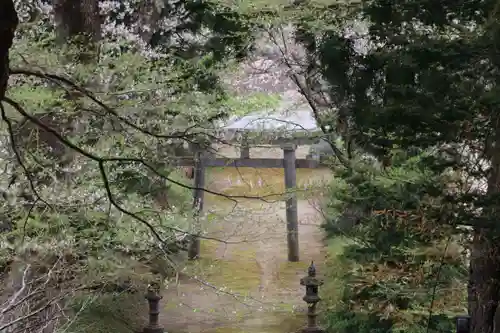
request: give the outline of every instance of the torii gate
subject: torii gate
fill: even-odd
[[[238,145],[240,149],[240,158],[233,159],[229,158],[211,158],[206,151],[201,151],[192,146],[195,157],[181,158],[177,160],[177,166],[195,166],[194,206],[199,212],[203,210],[205,179],[205,167],[229,167],[272,168],[284,168],[285,188],[288,190],[296,187],[296,168],[317,168],[323,165],[321,161],[309,159],[297,159],[295,153],[297,146],[311,144],[317,142],[323,134],[318,127],[315,120],[308,109],[276,113],[267,116],[260,114],[249,115],[231,123],[222,129],[223,142]],[[288,254],[288,261],[293,262],[299,262],[298,215],[296,193],[291,192],[286,201],[286,219]],[[280,146],[284,153],[283,159],[265,158],[250,158],[250,147],[255,144]],[[189,249],[189,258],[194,259],[200,256],[200,239],[195,237]]]

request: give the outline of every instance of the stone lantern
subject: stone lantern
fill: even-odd
[[[300,284],[306,287],[306,295],[302,298],[308,305],[308,309],[307,313],[308,319],[308,323],[306,327],[301,331],[304,333],[323,333],[326,331],[318,326],[317,321],[316,305],[321,299],[318,294],[318,289],[324,282],[316,277],[316,269],[312,261],[308,271],[308,276],[301,279]]]
[[[160,326],[159,321],[160,306],[159,305],[162,298],[159,294],[159,288],[154,288],[154,286],[150,286],[147,293],[145,297],[149,304],[149,322],[147,326],[143,329],[143,333],[164,333],[164,328]]]

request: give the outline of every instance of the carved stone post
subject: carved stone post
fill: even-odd
[[[243,134],[242,137],[240,151],[240,158],[245,159],[249,159],[250,157],[250,148],[249,143],[248,134]]]
[[[469,333],[470,331],[470,316],[466,315],[461,315],[463,316],[457,316],[456,319],[456,332],[459,333]]]
[[[287,192],[286,209],[287,236],[288,252],[288,260],[291,262],[299,262],[299,249],[298,226],[297,198],[295,193],[296,183],[296,158],[295,151],[297,147],[295,144],[284,144],[282,147],[284,154],[284,161],[283,159],[285,182],[285,187]]]
[[[159,294],[159,292],[153,288],[149,288],[147,293],[146,298],[149,304],[149,321],[148,325],[144,328],[143,333],[164,333],[164,328],[160,326],[159,322],[159,318],[160,308],[159,303],[162,298]]]
[[[195,236],[201,232],[200,218],[203,212],[205,181],[205,153],[201,148],[193,145],[190,150],[194,153],[195,159],[194,183],[193,198],[194,217],[191,240],[188,251],[188,258],[191,260],[198,259],[200,255],[200,238]]]
[[[308,323],[306,327],[302,329],[302,333],[325,333],[325,330],[324,330],[318,326],[317,321],[316,304],[322,299],[318,296],[318,292],[319,286],[323,285],[323,281],[317,278],[316,277],[316,270],[313,261],[308,269],[308,276],[301,279],[300,284],[306,287],[306,295],[302,298],[308,305],[308,310],[307,314],[308,318]]]

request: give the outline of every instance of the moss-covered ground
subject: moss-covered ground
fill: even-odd
[[[297,175],[298,193],[298,210],[300,223],[299,232],[301,262],[291,264],[287,261],[285,213],[283,171],[279,169],[254,169],[216,168],[207,171],[208,188],[224,195],[251,196],[268,196],[265,200],[247,199],[231,200],[220,195],[206,195],[205,210],[209,216],[203,226],[208,235],[226,242],[204,239],[201,243],[201,257],[197,260],[188,262],[180,276],[177,284],[171,283],[164,292],[162,301],[161,323],[169,333],[207,332],[212,333],[286,333],[295,332],[305,325],[306,319],[304,313],[306,306],[302,299],[305,292],[299,281],[306,273],[311,260],[315,260],[321,276],[324,258],[322,237],[319,227],[321,217],[311,199],[321,196],[322,185],[330,176],[329,171],[320,169],[299,170]],[[95,300],[80,314],[79,329],[72,333],[103,332],[136,332],[142,328],[146,320],[147,305],[142,294],[119,296]]]
[[[260,277],[261,273],[260,268],[256,260],[256,251],[252,249],[244,250],[235,249],[232,253],[235,258],[229,259],[221,258],[217,258],[216,252],[219,245],[216,241],[208,240],[202,240],[201,245],[201,251],[204,255],[199,260],[191,262],[187,270],[189,274],[198,276],[211,284],[219,286],[224,286],[228,292],[234,293],[240,295],[248,295],[249,293],[257,290],[260,284]]]
[[[297,263],[288,263],[287,256],[283,202],[263,202],[259,200],[238,200],[236,209],[233,201],[221,196],[206,195],[206,210],[211,216],[205,228],[209,235],[225,240],[228,244],[213,240],[201,240],[201,258],[189,263],[183,273],[187,276],[177,287],[171,286],[164,295],[165,303],[162,323],[171,333],[199,332],[220,333],[288,333],[296,331],[306,324],[306,319],[303,312],[306,306],[302,299],[305,292],[304,287],[300,286],[300,278],[306,274],[308,266],[313,259],[321,270],[324,255],[322,251],[324,247],[320,230],[321,217],[309,200],[321,193],[321,185],[330,177],[329,170],[305,169],[297,173],[297,185],[305,189],[299,196],[299,219],[306,222],[299,230],[301,261]],[[227,195],[260,196],[278,194],[274,199],[283,199],[280,195],[284,192],[283,171],[278,169],[218,168],[207,171],[209,188]]]
[[[243,168],[222,167],[220,168],[210,168],[207,172],[209,180],[209,185],[223,195],[234,196],[265,197],[266,200],[281,200],[285,198],[287,191],[284,184],[284,170],[271,168],[267,169]],[[297,169],[297,187],[293,190],[299,199],[305,199],[322,195],[324,182],[329,176],[329,170],[325,169]],[[229,201],[222,196],[207,193],[206,198],[208,204]]]

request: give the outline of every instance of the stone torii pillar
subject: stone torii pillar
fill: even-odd
[[[286,222],[287,234],[288,256],[288,260],[291,262],[299,262],[299,250],[298,227],[298,216],[297,199],[295,190],[296,186],[296,151],[297,145],[293,143],[287,143],[281,145],[284,154],[283,163],[284,168],[285,188],[287,192],[286,209]]]
[[[190,244],[188,250],[188,259],[193,260],[198,259],[200,255],[200,249],[201,245],[200,238],[196,236],[201,232],[200,218],[203,213],[205,181],[205,164],[206,152],[200,147],[196,145],[191,145],[190,149],[194,154],[195,158],[194,179],[193,202],[193,207],[194,211],[192,232]]]
[[[248,137],[248,134],[243,134],[242,137],[240,151],[240,158],[245,159],[249,159],[250,157],[250,149]]]

